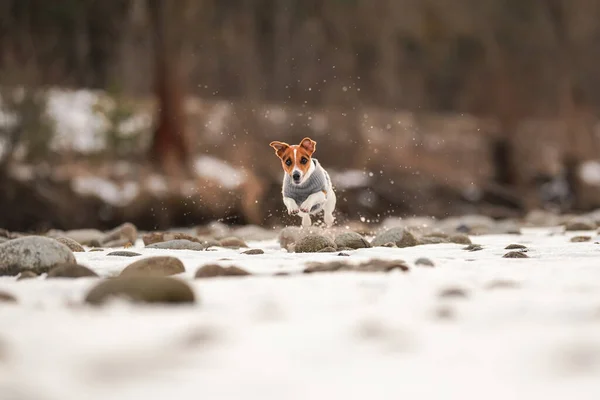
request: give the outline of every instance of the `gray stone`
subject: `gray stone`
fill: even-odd
[[[576,243],[587,242],[591,241],[591,236],[575,236],[570,239],[570,242]]]
[[[224,277],[247,276],[252,274],[241,268],[234,266],[223,267],[217,264],[208,264],[201,267],[197,270],[195,274],[195,278],[201,278]]]
[[[119,243],[123,242],[128,243],[135,244],[138,236],[137,228],[133,224],[129,223],[125,223],[121,225],[106,233],[100,241],[104,245],[108,247],[107,243]]]
[[[299,240],[296,244],[294,249],[296,253],[315,253],[329,247],[335,249],[336,247],[335,243],[330,239],[321,235],[309,234]]]
[[[141,254],[136,252],[128,251],[115,251],[108,253],[107,256],[113,256],[128,257],[132,257],[141,256]]]
[[[51,238],[36,236],[30,236],[12,240],[0,245],[0,275],[16,275],[23,271],[30,270],[38,274],[48,272],[49,269],[59,264],[70,263],[76,263],[75,257],[69,248],[63,244]]]
[[[392,228],[378,234],[373,240],[371,244],[374,247],[382,246],[390,242],[395,244],[399,248],[416,246],[420,243],[415,236],[409,231],[401,227],[396,228]]]
[[[78,243],[82,245],[90,246],[94,243],[100,243],[104,236],[104,233],[98,230],[94,229],[80,229],[78,230],[72,230],[52,235],[53,234],[49,234],[50,237],[66,237],[73,240]]]
[[[251,249],[243,252],[243,254],[250,255],[257,255],[264,254],[264,251],[261,249]]]
[[[96,305],[102,304],[112,299],[118,298],[127,300],[137,303],[155,303],[178,304],[194,303],[196,299],[193,291],[186,282],[176,279],[168,277],[142,276],[134,276],[130,277],[121,277],[108,279],[94,286],[88,293],[85,298],[85,302]]]
[[[228,237],[220,240],[219,243],[221,247],[236,249],[241,248],[246,248],[249,246],[242,239],[235,237]]]
[[[335,243],[338,248],[347,248],[354,249],[367,248],[371,247],[370,243],[361,235],[355,232],[345,232],[340,234],[335,237]]]
[[[0,303],[16,303],[17,301],[17,300],[12,294],[2,291],[0,291]]]
[[[415,262],[415,265],[420,266],[430,267],[434,267],[436,265],[431,260],[427,258],[421,257],[422,258],[418,258]]]
[[[529,258],[529,256],[523,252],[519,251],[512,251],[507,253],[502,257],[505,258]]]
[[[48,273],[47,279],[54,278],[73,278],[92,277],[96,277],[98,276],[95,272],[88,268],[84,266],[76,264],[62,264],[52,268]]]
[[[73,252],[85,252],[85,249],[77,242],[67,237],[58,237],[56,240],[61,243],[65,245]]]
[[[588,218],[576,218],[568,221],[565,225],[565,231],[590,231],[596,229],[596,223],[592,220]]]
[[[17,279],[17,281],[35,278],[39,276],[39,275],[31,271],[29,271],[28,270],[20,273]]]
[[[504,248],[507,250],[516,250],[527,251],[527,247],[525,245],[519,244],[510,244]]]
[[[457,234],[453,235],[448,238],[449,242],[459,244],[467,245],[472,244],[472,242],[470,238],[465,234]]]
[[[146,246],[146,248],[153,249],[158,249],[181,250],[186,250],[201,251],[206,249],[205,245],[197,242],[193,242],[185,239],[178,239],[174,240],[170,240],[170,241],[154,243]]]
[[[157,256],[155,257],[150,257],[139,260],[129,265],[121,272],[120,276],[168,276],[183,273],[185,272],[185,268],[182,262],[177,257],[163,256]]]

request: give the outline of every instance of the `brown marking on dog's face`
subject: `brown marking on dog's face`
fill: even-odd
[[[311,157],[316,149],[316,142],[307,137],[301,141],[299,145],[292,145],[282,142],[275,141],[270,143],[270,146],[274,148],[277,156],[281,159],[283,169],[287,174],[291,176],[294,182],[298,184],[302,182],[302,178],[305,176],[309,169],[311,164]]]

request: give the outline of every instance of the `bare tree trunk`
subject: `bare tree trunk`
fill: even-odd
[[[162,0],[150,0],[149,7],[152,24],[154,29],[155,81],[155,88],[158,105],[158,118],[151,148],[151,159],[164,171],[172,175],[181,176],[189,170],[188,165],[191,154],[191,148],[185,129],[184,98],[182,79],[182,57],[181,47],[182,37],[179,24],[181,20],[181,16],[185,11],[185,2]]]

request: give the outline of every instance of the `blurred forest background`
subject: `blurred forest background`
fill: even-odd
[[[517,216],[538,208],[570,212],[600,207],[599,121],[600,93],[600,0],[37,0],[2,0],[0,6],[0,226],[14,230],[38,230],[52,228],[110,227],[127,220],[145,229],[185,226],[217,219],[232,223],[279,224],[299,221],[286,217],[280,197],[282,170],[268,143],[273,139],[296,143],[306,135],[318,142],[316,155],[330,172],[338,191],[338,221],[376,221],[388,215],[445,215],[480,212],[497,218]]]

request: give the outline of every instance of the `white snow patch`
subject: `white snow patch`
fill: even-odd
[[[596,161],[587,161],[582,164],[580,168],[580,176],[583,181],[591,185],[600,186],[600,162]]]
[[[81,152],[91,152],[100,150],[106,145],[102,133],[108,129],[108,125],[104,118],[97,114],[93,110],[99,99],[99,93],[87,90],[80,90],[72,91],[55,89],[48,92],[47,105],[47,113],[55,122],[55,136],[52,146],[54,150],[69,149]]]
[[[200,156],[195,160],[194,168],[197,175],[209,179],[217,180],[224,188],[233,189],[239,186],[243,181],[242,176],[243,170],[234,168],[224,161],[220,159],[210,156]]]
[[[93,195],[99,197],[105,202],[114,206],[123,206],[132,202],[138,195],[140,190],[138,182],[126,182],[120,185],[112,181],[96,176],[79,176],[74,178],[71,183],[73,190],[82,195]]]

